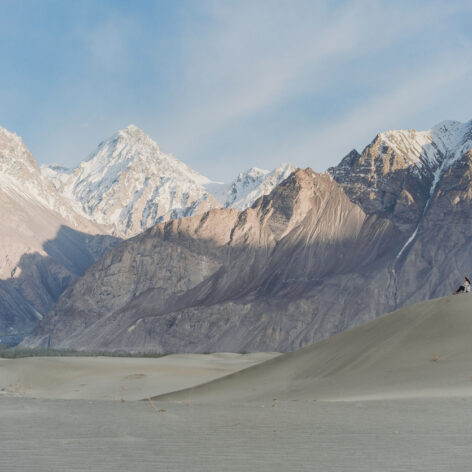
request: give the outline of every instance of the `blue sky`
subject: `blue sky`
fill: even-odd
[[[263,0],[241,1],[169,0],[165,1],[47,0],[0,0],[0,125],[22,136],[39,163],[57,162],[72,167],[85,158],[101,140],[132,123],[154,138],[165,152],[171,153],[210,178],[227,181],[247,167],[273,168],[284,161],[321,171],[338,162],[353,146],[361,150],[380,130],[402,128],[426,129],[445,119],[472,120],[472,4],[467,1],[293,1]]]

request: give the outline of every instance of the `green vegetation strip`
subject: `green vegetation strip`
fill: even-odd
[[[6,358],[11,359],[29,357],[55,357],[59,356],[64,357],[93,357],[97,356],[116,357],[127,357],[158,358],[168,355],[165,353],[133,353],[121,351],[101,351],[91,352],[61,349],[43,348],[10,348],[0,347],[0,358]]]

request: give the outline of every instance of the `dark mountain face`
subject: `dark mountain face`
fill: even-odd
[[[472,125],[446,122],[425,133],[411,131],[382,133],[360,154],[353,151],[335,168],[319,175],[309,169],[296,171],[266,196],[259,199],[247,211],[213,210],[202,215],[161,224],[113,248],[61,296],[53,311],[40,324],[25,344],[31,346],[49,343],[53,346],[80,349],[123,349],[139,351],[183,352],[271,350],[289,351],[314,342],[398,308],[408,303],[450,293],[472,267],[472,227],[470,223],[471,153],[470,129]]]
[[[109,236],[88,234],[63,226],[58,229],[56,236],[50,240],[43,242],[44,252],[25,253],[15,265],[10,278],[0,279],[0,343],[4,345],[14,345],[32,331],[40,319],[49,312],[65,289],[76,279],[81,276],[90,265],[119,240]]]
[[[415,236],[397,261],[397,275],[399,299],[402,304],[450,294],[460,284],[464,277],[472,275],[472,151],[468,151],[443,174],[437,186],[430,203],[416,230]]]

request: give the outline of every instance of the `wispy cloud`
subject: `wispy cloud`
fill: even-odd
[[[253,165],[270,168],[285,160],[322,170],[337,161],[353,146],[361,147],[380,130],[389,127],[428,126],[444,118],[461,118],[470,109],[471,87],[466,85],[470,74],[472,34],[467,23],[472,7],[469,1],[394,1],[268,0],[228,2],[213,0],[166,2],[100,1],[63,2],[56,0],[19,7],[17,2],[7,0],[0,19],[2,70],[0,77],[0,124],[21,133],[39,160],[74,164],[85,157],[101,139],[130,123],[140,126],[168,152],[173,153],[203,173],[219,180],[228,179],[243,168]]]
[[[193,41],[186,52],[186,73],[182,82],[183,93],[178,116],[178,136],[194,151],[217,134],[237,121],[303,93],[322,94],[332,79],[329,72],[336,68],[343,69],[348,82],[350,71],[343,63],[355,64],[356,59],[381,53],[393,44],[418,33],[418,28],[426,22],[453,14],[457,7],[430,3],[428,9],[409,8],[407,14],[403,2],[389,6],[384,2],[364,2],[348,3],[339,8],[332,9],[329,2],[294,2],[245,3],[236,10],[218,1],[210,10],[215,26]],[[408,56],[408,51],[397,50],[395,54]],[[371,74],[376,74],[375,64],[371,64]],[[392,71],[392,84],[397,72]],[[407,56],[404,64],[409,68]]]

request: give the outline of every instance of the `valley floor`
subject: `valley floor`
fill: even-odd
[[[472,462],[472,399],[413,399],[352,402],[275,401],[268,404],[250,402],[242,404],[212,405],[154,402],[125,402],[106,400],[54,400],[5,397],[0,399],[0,470],[12,472],[64,472],[93,471],[108,472],[131,471],[203,471],[261,472],[311,471],[329,472],[340,471],[361,472],[470,471]]]
[[[440,389],[433,396],[430,390],[419,387],[413,398],[404,398],[404,376],[397,365],[396,383],[401,387],[392,391],[393,398],[382,397],[382,391],[369,387],[373,398],[354,401],[350,392],[353,383],[334,383],[338,390],[332,401],[321,401],[294,393],[284,399],[272,395],[250,400],[231,400],[227,393],[229,386],[239,392],[254,392],[254,385],[246,379],[253,377],[277,391],[287,371],[304,372],[305,356],[316,358],[310,349],[269,362],[264,369],[257,367],[215,384],[220,394],[218,402],[210,395],[201,403],[191,396],[200,389],[188,391],[184,401],[151,400],[152,396],[204,382],[278,356],[274,353],[192,355],[174,355],[158,358],[49,358],[0,359],[0,470],[11,472],[149,472],[153,471],[180,472],[287,472],[291,471],[330,472],[470,472],[472,462],[472,397],[470,388],[454,388],[453,383],[442,380],[442,363],[428,361],[438,376]],[[341,393],[343,384],[346,389],[343,402]],[[306,374],[300,380],[307,386]],[[456,365],[450,360],[449,371]]]
[[[91,357],[30,357],[15,359],[0,359],[0,396],[14,396],[52,399],[119,400],[139,400],[158,394],[162,394],[204,383],[275,357],[279,353],[250,353],[246,354],[228,353],[216,353],[212,354],[174,354],[157,358]]]

